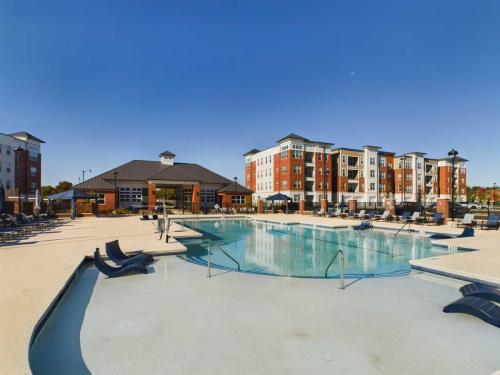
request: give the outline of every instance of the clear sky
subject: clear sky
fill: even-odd
[[[0,0],[0,133],[25,130],[45,140],[43,182],[54,184],[63,178],[77,183],[82,169],[92,169],[92,176],[132,159],[157,159],[159,153],[167,149],[177,154],[177,161],[197,162],[230,178],[243,176],[243,153],[250,149],[270,147],[279,138],[291,132],[316,140],[331,141],[337,146],[360,147],[370,143],[398,153],[414,151],[427,152],[430,157],[442,157],[453,147],[469,160],[469,184],[500,183],[500,0],[330,1],[210,1]]]

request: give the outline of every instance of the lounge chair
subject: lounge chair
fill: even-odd
[[[367,215],[367,217],[369,220],[373,220],[376,215],[376,212],[374,210],[370,210]]]
[[[323,209],[319,209],[321,210],[317,210],[313,211],[313,216],[324,216],[325,214]]]
[[[362,211],[361,209],[359,213],[354,215],[354,218],[359,219],[364,219],[366,215],[365,214],[366,210],[363,209]]]
[[[372,229],[373,227],[370,221],[371,220],[366,220],[362,222],[358,225],[353,227],[353,230],[361,230]]]
[[[484,298],[467,296],[468,297],[463,297],[444,307],[443,312],[450,313],[462,313],[475,316],[488,323],[500,328],[500,307],[494,303]]]
[[[158,220],[158,215],[157,214],[153,214],[152,216],[152,220]]]
[[[150,218],[149,219],[149,215],[145,214],[142,214],[142,219],[140,220],[149,220]]]
[[[346,218],[351,219],[355,217],[356,213],[357,212],[353,209],[354,210],[350,210],[345,217]]]
[[[101,272],[110,278],[123,276],[131,274],[142,273],[147,274],[147,268],[142,264],[136,263],[128,264],[123,266],[115,267],[111,266],[104,261],[101,256],[97,248],[94,253],[94,261],[95,265],[99,270]]]
[[[385,210],[382,215],[375,215],[374,221],[375,220],[382,220],[387,221],[390,215],[390,211],[389,210]]]
[[[143,253],[141,252],[135,255],[131,256],[124,253],[120,248],[118,240],[107,242],[105,245],[106,252],[109,258],[117,264],[120,265],[137,264],[148,265],[152,263],[154,259],[150,254]]]
[[[472,214],[468,213],[467,215],[466,213],[461,221],[457,226],[459,225],[463,227],[472,227],[476,225],[476,221],[474,219],[474,214]]]
[[[335,216],[334,215],[334,211],[333,207],[332,207],[328,208],[328,210],[326,216],[331,217]]]
[[[480,297],[495,302],[500,303],[500,288],[495,287],[493,286],[480,283],[470,283],[460,288],[460,291],[464,297]]]
[[[500,221],[500,219],[499,215],[489,215],[489,216],[486,223],[481,225],[481,229],[494,229],[498,230],[500,225],[499,219]]]
[[[414,211],[411,217],[409,217],[406,221],[406,222],[411,223],[417,223],[420,217],[420,212],[416,211]]]
[[[439,225],[443,224],[443,218],[441,213],[439,212],[434,212],[432,216],[427,222],[428,225],[432,224]]]
[[[404,211],[402,215],[398,219],[398,221],[402,221],[406,222],[409,218],[410,216],[410,212],[408,211]]]
[[[452,239],[456,238],[473,237],[474,235],[474,229],[472,228],[464,228],[463,232],[457,236],[455,235],[441,234],[439,233],[431,235],[429,238],[434,239]]]

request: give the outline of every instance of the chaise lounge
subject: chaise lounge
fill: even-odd
[[[481,229],[494,229],[498,230],[500,226],[500,216],[498,215],[489,215],[489,216],[486,223],[481,225]]]
[[[437,233],[430,236],[429,237],[429,238],[434,239],[452,239],[456,238],[473,237],[474,235],[474,229],[472,228],[464,228],[463,232],[461,234],[457,235],[452,235]]]
[[[500,303],[500,288],[485,284],[479,283],[470,283],[460,288],[460,291],[464,297],[480,297],[495,302]]]
[[[133,263],[122,266],[116,267],[111,266],[104,261],[101,256],[98,247],[94,253],[94,263],[98,270],[110,278],[119,277],[132,274],[142,273],[147,274],[148,272],[146,266],[142,264],[138,263]]]
[[[148,265],[152,263],[155,259],[149,254],[140,252],[137,254],[130,256],[123,252],[120,247],[118,239],[105,244],[106,253],[110,259],[117,264],[125,266],[126,265],[135,263],[136,264]]]
[[[463,297],[444,307],[443,312],[450,313],[462,313],[478,317],[479,318],[488,323],[500,328],[500,308],[494,303],[486,299],[480,297],[466,296],[468,297]]]

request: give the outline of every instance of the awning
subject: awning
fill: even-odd
[[[67,200],[86,199],[96,199],[97,197],[96,195],[90,194],[74,189],[70,189],[70,190],[48,196],[48,200]]]
[[[274,195],[273,195],[266,198],[267,201],[290,201],[293,199],[281,193],[279,193]]]

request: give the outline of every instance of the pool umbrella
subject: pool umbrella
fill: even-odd
[[[344,194],[341,195],[341,200],[340,205],[341,211],[342,213],[345,205],[345,203]]]
[[[37,189],[35,193],[35,204],[34,211],[35,215],[39,215],[41,210],[41,195],[39,189]]]
[[[0,214],[3,213],[5,205],[5,192],[4,188],[2,184],[0,184]]]
[[[420,188],[417,195],[417,210],[420,211],[422,210],[422,196]]]

